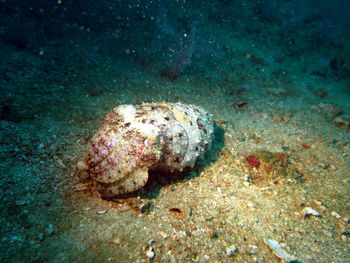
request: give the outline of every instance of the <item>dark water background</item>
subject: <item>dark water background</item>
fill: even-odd
[[[286,1],[130,1],[91,1],[87,0],[75,1],[62,0],[52,1],[17,1],[5,0],[0,2],[0,34],[2,45],[8,45],[19,50],[23,50],[37,54],[49,45],[55,45],[55,41],[60,44],[60,48],[75,49],[73,43],[81,40],[111,59],[115,56],[124,57],[126,60],[147,65],[151,70],[159,65],[162,76],[174,80],[190,66],[197,69],[209,62],[217,66],[227,57],[223,43],[224,36],[214,30],[213,25],[230,30],[238,38],[249,38],[253,41],[271,43],[271,49],[275,46],[284,47],[285,55],[297,59],[308,51],[317,49],[320,53],[320,66],[312,73],[325,77],[329,76],[342,79],[349,79],[349,18],[350,6],[348,2],[343,0],[329,1],[296,0]],[[67,58],[52,56],[53,61],[58,64]],[[10,73],[2,72],[2,80],[10,79]],[[326,58],[322,55],[325,51],[329,52]],[[94,63],[92,54],[89,63]],[[90,54],[84,54],[86,59]]]

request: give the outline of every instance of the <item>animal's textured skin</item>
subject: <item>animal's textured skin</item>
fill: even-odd
[[[197,106],[178,103],[146,103],[139,105],[122,105],[115,108],[107,115],[104,122],[97,132],[88,143],[87,150],[83,161],[77,165],[81,173],[86,173],[97,182],[99,191],[103,197],[110,197],[138,190],[146,184],[149,170],[157,170],[165,172],[181,171],[185,168],[194,166],[197,160],[201,158],[209,147],[212,140],[214,124],[211,116],[203,109]]]

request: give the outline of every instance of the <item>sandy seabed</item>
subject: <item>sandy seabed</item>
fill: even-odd
[[[1,98],[2,111],[1,130],[1,246],[2,262],[258,262],[274,262],[298,260],[302,262],[349,262],[350,174],[350,139],[349,132],[350,94],[349,83],[330,77],[311,75],[307,68],[316,58],[311,54],[296,61],[294,57],[282,56],[281,50],[262,46],[252,52],[242,40],[231,40],[227,31],[222,44],[227,52],[226,60],[211,68],[204,65],[197,71],[194,65],[189,67],[174,81],[167,80],[149,65],[138,64],[124,56],[109,57],[101,52],[91,53],[93,49],[80,43],[79,54],[89,54],[89,57],[77,56],[74,48],[70,49],[60,42],[47,46],[44,55],[15,50],[10,45],[1,50],[3,59],[1,86],[5,95]],[[146,187],[128,197],[102,200],[90,186],[77,181],[74,175],[75,165],[82,155],[87,141],[101,124],[105,115],[116,105],[128,103],[140,103],[146,101],[183,102],[202,106],[213,115],[217,125],[215,141],[205,160],[201,161],[195,170],[172,176],[154,173]],[[280,62],[269,61],[281,56]],[[63,56],[70,59],[59,60]]]

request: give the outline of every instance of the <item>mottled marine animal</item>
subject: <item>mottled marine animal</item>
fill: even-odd
[[[211,115],[202,108],[197,106],[178,103],[146,103],[139,105],[122,105],[115,108],[107,115],[104,122],[97,132],[89,141],[83,161],[79,162],[77,166],[79,173],[87,175],[97,182],[97,188],[103,197],[110,197],[131,192],[141,188],[147,183],[149,170],[168,172],[180,171],[188,167],[193,168],[198,159],[202,158],[212,141],[214,125]]]

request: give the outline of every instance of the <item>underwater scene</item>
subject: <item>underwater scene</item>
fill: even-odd
[[[0,221],[0,262],[92,262],[96,263],[199,262],[350,262],[350,2],[346,0],[129,0],[0,0]]]

